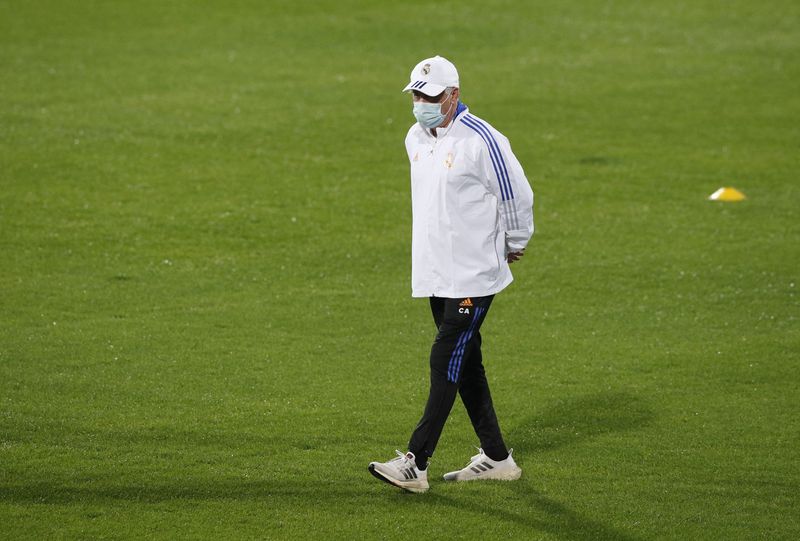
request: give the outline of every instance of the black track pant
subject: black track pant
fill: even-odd
[[[433,454],[458,392],[461,397],[484,452],[491,458],[497,460],[505,459],[507,452],[498,424],[482,362],[480,329],[494,296],[456,299],[430,297],[430,305],[438,331],[430,354],[430,391],[424,413],[411,437],[408,449],[416,455],[418,465],[423,466]]]

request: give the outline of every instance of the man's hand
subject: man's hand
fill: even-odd
[[[507,262],[510,264],[520,259],[524,254],[524,250],[521,251],[508,253],[507,258]]]

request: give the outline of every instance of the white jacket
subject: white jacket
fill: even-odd
[[[411,186],[413,221],[412,242],[412,296],[455,298],[492,295],[504,289],[513,279],[506,259],[507,253],[524,250],[533,233],[533,192],[521,166],[512,152],[508,139],[483,120],[469,113],[467,107],[460,103],[453,123],[446,128],[437,129],[438,138],[418,124],[411,126],[405,141],[411,168]]]

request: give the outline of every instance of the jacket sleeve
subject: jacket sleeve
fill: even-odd
[[[534,195],[522,167],[512,151],[508,139],[494,129],[492,145],[482,145],[483,162],[489,188],[497,198],[503,227],[505,231],[506,252],[518,252],[526,247],[534,232],[533,205]]]

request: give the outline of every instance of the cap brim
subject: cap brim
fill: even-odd
[[[419,81],[411,81],[403,90],[403,92],[410,92],[416,90],[428,96],[434,97],[442,93],[447,87],[445,86],[435,84],[426,82],[421,84]]]

